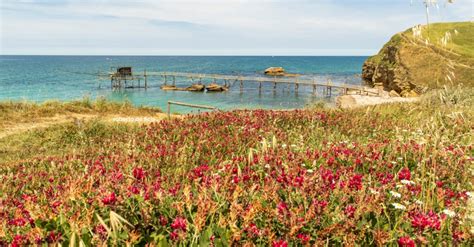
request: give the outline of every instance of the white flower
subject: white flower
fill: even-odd
[[[451,218],[452,218],[456,216],[456,213],[454,211],[447,209],[445,209],[444,211],[443,209],[443,213]]]
[[[311,169],[308,169],[307,171],[308,173],[312,173],[315,172]]]
[[[406,207],[403,205],[399,203],[393,203],[391,204],[395,209],[406,210]]]
[[[473,196],[474,196],[472,192],[466,192],[466,194],[469,198],[473,198]]]
[[[403,159],[403,157],[399,157],[396,159],[402,161]]]
[[[419,205],[423,205],[423,202],[419,200],[416,200],[413,202]]]
[[[291,144],[292,149],[293,148],[296,148],[298,146],[294,144]]]
[[[394,197],[397,198],[401,198],[401,194],[397,192],[392,191],[388,192]]]
[[[408,180],[402,180],[400,181],[402,184],[409,185],[414,185],[415,183],[415,182]]]
[[[399,184],[398,184],[394,187],[398,188],[405,187],[403,185]]]
[[[395,165],[396,164],[398,163],[394,161],[391,161],[391,163]]]
[[[268,168],[270,168],[270,166],[271,165],[267,164],[263,167]]]
[[[302,163],[301,165],[302,167],[306,167],[305,163]]]
[[[286,144],[282,144],[282,148],[286,148],[288,146]]]
[[[369,190],[371,194],[375,194],[375,195],[379,194],[379,192],[371,188]]]

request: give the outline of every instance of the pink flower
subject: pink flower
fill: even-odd
[[[186,231],[187,225],[187,224],[185,219],[181,217],[179,217],[175,218],[175,219],[171,225],[172,228],[176,230],[181,230]]]
[[[278,241],[273,241],[272,246],[275,247],[287,247],[288,245],[288,243],[286,241],[282,240],[276,240]]]
[[[397,242],[400,247],[415,247],[415,243],[409,236],[405,236],[400,238],[399,238]]]
[[[405,167],[406,168],[404,168],[399,172],[398,176],[399,180],[410,180],[411,178],[411,174],[409,169]]]

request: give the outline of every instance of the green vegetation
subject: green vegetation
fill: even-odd
[[[369,58],[364,65],[362,78],[370,85],[381,84],[389,91],[393,90],[404,96],[415,96],[423,92],[427,89],[439,89],[446,85],[451,87],[460,84],[470,87],[474,86],[474,22],[461,22],[459,23],[440,23],[430,24],[429,28],[425,26],[415,27],[394,35],[378,54]]]
[[[348,110],[319,108],[291,111],[238,111],[209,113],[163,121],[144,126],[106,122],[96,119],[81,123],[66,123],[0,138],[3,161],[0,170],[0,196],[2,204],[0,211],[5,220],[0,222],[0,245],[50,244],[119,245],[152,243],[156,245],[208,245],[212,242],[216,246],[256,244],[262,246],[359,244],[364,245],[468,245],[472,238],[472,221],[468,218],[472,211],[467,205],[472,192],[473,155],[474,90],[455,87],[431,92],[415,103],[381,105]],[[33,112],[38,112],[38,106],[30,106]],[[22,114],[30,116],[26,109]]]
[[[438,23],[430,24],[429,28],[422,28],[422,37],[426,37],[428,39],[433,43],[438,46],[443,46],[440,43],[441,39],[446,36],[447,33],[450,33],[451,37],[445,48],[454,52],[460,55],[468,57],[474,59],[474,22],[459,22],[457,23]],[[405,34],[413,37],[412,29],[405,31],[404,35]]]
[[[89,98],[83,98],[85,99],[68,102],[49,101],[39,104],[28,102],[20,102],[14,101],[4,102],[0,102],[0,128],[10,124],[16,124],[24,122],[29,122],[33,119],[37,120],[43,118],[53,117],[57,115],[74,114],[125,114],[134,116],[135,115],[152,115],[161,112],[161,110],[157,108],[145,107],[133,107],[130,102],[119,103],[108,101],[104,98],[100,98],[96,100],[92,100]]]

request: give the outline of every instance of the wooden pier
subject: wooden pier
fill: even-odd
[[[276,90],[278,84],[285,84],[289,89],[292,85],[294,88],[295,92],[297,92],[300,86],[311,86],[315,95],[318,88],[322,88],[326,95],[330,97],[333,93],[333,89],[338,90],[343,94],[346,94],[350,91],[360,94],[371,95],[378,95],[378,93],[361,86],[346,84],[334,84],[329,80],[325,82],[319,82],[315,79],[309,79],[297,77],[286,77],[276,76],[272,77],[264,76],[260,77],[252,76],[224,75],[220,74],[206,74],[196,73],[174,72],[148,72],[147,76],[159,76],[164,78],[164,85],[171,83],[171,85],[175,86],[177,78],[185,78],[189,80],[193,83],[203,83],[203,79],[212,80],[213,84],[219,80],[223,82],[225,87],[229,87],[239,82],[240,90],[243,91],[244,86],[244,82],[249,83],[258,83],[258,91],[262,91],[264,83],[269,84],[273,84],[273,90]]]
[[[111,86],[113,89],[128,88],[149,88],[148,79],[151,77],[161,77],[165,86],[169,85],[176,86],[177,79],[183,78],[193,84],[204,84],[204,80],[211,81],[216,84],[220,81],[225,88],[229,88],[237,83],[242,92],[244,88],[244,83],[257,83],[259,92],[263,91],[263,84],[273,84],[272,88],[275,92],[278,84],[284,84],[289,90],[292,86],[297,94],[300,86],[307,86],[312,87],[313,94],[317,94],[318,88],[322,89],[324,95],[330,98],[335,90],[339,91],[339,94],[347,94],[350,92],[357,94],[368,95],[378,95],[379,93],[362,86],[347,84],[336,84],[328,80],[324,82],[319,81],[314,78],[306,78],[298,76],[293,77],[275,76],[272,77],[268,76],[247,76],[233,75],[211,74],[176,72],[148,72],[144,70],[143,75],[139,74],[132,74],[131,67],[121,67],[116,70],[118,71],[109,73],[109,77],[111,81]],[[145,81],[141,85],[141,80]]]

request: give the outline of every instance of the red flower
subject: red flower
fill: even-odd
[[[140,193],[140,189],[134,185],[129,187],[129,191],[133,194],[138,194]]]
[[[114,192],[112,192],[108,195],[106,195],[103,199],[102,197],[102,202],[106,205],[111,205],[115,204],[116,200],[116,196]]]
[[[346,206],[346,207],[344,211],[347,217],[351,218],[354,217],[354,212],[355,214],[356,208],[354,206],[350,205]]]
[[[363,175],[359,174],[355,174],[349,181],[349,188],[351,188],[353,190],[361,190],[362,186],[362,181]]]
[[[431,210],[428,214],[418,213],[416,213],[411,216],[412,219],[411,224],[412,222],[412,227],[422,231],[428,228],[429,229],[436,230],[440,230],[440,224],[441,226],[440,217],[432,211]]]
[[[165,226],[168,224],[168,220],[165,216],[161,215],[160,215],[159,219],[160,221],[160,225]]]
[[[185,219],[181,217],[179,217],[175,218],[175,219],[171,225],[172,228],[176,230],[181,230],[186,231],[187,225],[187,224]]]
[[[133,176],[138,180],[142,180],[145,176],[145,173],[143,169],[144,168],[139,167],[135,167],[137,168],[134,168],[132,174],[133,172]]]
[[[313,200],[313,203],[318,213],[320,213],[325,209],[328,204],[328,202],[323,200],[321,201],[317,200]]]
[[[281,202],[277,204],[277,208],[279,213],[281,214],[285,214],[287,212],[288,208],[287,204],[285,202]]]
[[[309,242],[310,238],[311,237],[307,234],[299,233],[297,236],[297,237],[301,242],[303,244],[307,244]]]
[[[415,243],[409,236],[405,236],[400,238],[399,238],[397,242],[400,247],[415,247]]]
[[[254,223],[251,223],[245,230],[249,236],[253,238],[254,237],[259,237],[261,233],[261,232],[258,228]]]
[[[53,231],[51,231],[48,236],[48,242],[51,243],[55,243],[59,241],[61,237],[61,233],[60,232],[56,233]]]
[[[179,237],[177,230],[174,230],[174,231],[170,233],[170,239],[174,241],[178,239]]]
[[[405,167],[406,168],[404,168],[400,171],[398,175],[400,181],[401,180],[410,180],[411,178],[411,174],[409,169]]]
[[[327,161],[327,164],[330,166],[334,164],[335,158],[331,156]]]
[[[275,247],[287,247],[288,245],[289,244],[285,241],[283,240],[279,240],[277,241],[273,241],[272,246]]]

